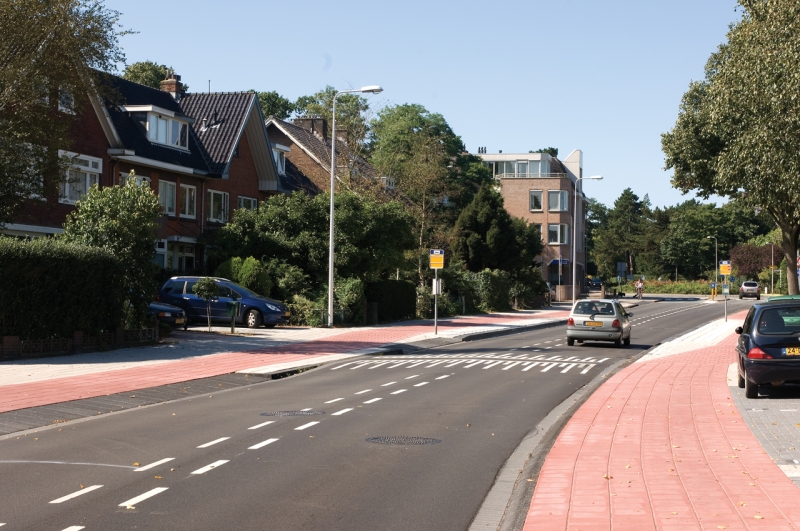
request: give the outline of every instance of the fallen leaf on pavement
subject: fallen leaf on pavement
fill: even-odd
[[[129,509],[131,510],[135,509],[135,506],[129,505],[125,507],[127,508],[125,509]]]
[[[607,474],[606,473],[603,477],[603,478],[608,480],[613,479],[613,476],[611,476]]]
[[[138,462],[134,462],[133,465],[134,466],[138,467],[139,465],[140,467],[140,463]]]
[[[746,506],[746,503],[744,502],[739,502],[739,506]]]
[[[760,515],[755,515],[754,518],[757,519],[763,519],[764,517]]]
[[[631,467],[630,466],[629,464],[627,465],[626,465],[625,469],[626,467],[626,469]]]
[[[156,479],[163,479],[162,476],[157,476],[159,475],[153,477]]]

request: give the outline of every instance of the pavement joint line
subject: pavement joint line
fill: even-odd
[[[217,439],[203,444],[195,447],[199,449],[206,448],[229,439],[231,438],[229,437],[222,437]]]
[[[198,475],[206,473],[224,464],[229,462],[229,460],[218,460],[214,462],[190,473],[193,475]],[[130,504],[133,505],[133,503]]]
[[[133,472],[140,472],[148,470],[175,459],[176,458],[165,458],[154,462],[134,469]]]
[[[93,486],[86,487],[72,493],[51,501],[48,503],[53,504],[59,504],[64,502],[75,498],[82,495],[93,491],[103,487],[103,485],[91,485]]]
[[[118,507],[132,507],[138,503],[154,496],[169,489],[166,487],[158,487],[144,493],[119,504]]]

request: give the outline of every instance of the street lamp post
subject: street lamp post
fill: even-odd
[[[719,271],[718,252],[718,242],[717,237],[712,236],[708,236],[705,238],[710,239],[714,238],[715,242],[715,283],[717,287],[718,285],[718,275]]]
[[[379,85],[372,85],[356,89],[340,91],[335,94],[333,99],[332,118],[331,141],[330,185],[330,211],[329,234],[329,272],[328,279],[329,283],[328,288],[328,326],[333,327],[334,274],[334,206],[336,143],[336,101],[339,96],[343,94],[354,93],[367,93],[376,94],[384,91]]]
[[[771,283],[770,294],[774,293],[774,243],[770,242],[771,248]]]
[[[576,259],[577,237],[577,208],[578,186],[578,182],[585,179],[601,180],[604,178],[600,175],[594,175],[596,176],[584,177],[578,177],[575,182],[573,218],[573,230],[572,253],[572,303],[574,307],[576,299],[575,291],[577,286],[576,281]]]

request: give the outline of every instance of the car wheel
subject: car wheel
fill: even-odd
[[[758,385],[753,382],[745,375],[744,390],[745,388],[745,397],[749,399],[754,399],[758,398]]]
[[[261,315],[258,311],[254,309],[250,309],[246,315],[246,323],[248,328],[257,328],[261,326],[262,322]]]
[[[756,299],[757,301],[760,300],[760,296],[757,296]]]
[[[620,348],[622,345],[622,340],[620,339],[618,339],[614,341],[614,345],[616,348]]]
[[[631,339],[629,335],[628,337],[623,340],[623,342],[626,347],[631,345]]]
[[[184,321],[184,325],[183,328],[185,332],[188,328],[189,323],[189,319],[187,317]]]
[[[741,296],[739,296],[739,300],[742,300],[744,298]]]
[[[737,370],[738,380],[738,387],[743,389],[744,387],[745,389],[745,379],[740,373],[739,375]]]
[[[567,345],[570,346],[574,346],[575,340],[572,338],[568,338],[567,341]]]

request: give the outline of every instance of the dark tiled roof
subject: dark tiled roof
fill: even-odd
[[[253,92],[241,93],[197,93],[184,95],[180,100],[179,105],[183,113],[194,118],[195,122],[192,126],[192,130],[205,149],[205,153],[210,170],[212,174],[221,174],[225,169],[241,132],[255,97]]]
[[[202,149],[194,137],[190,135],[188,141],[189,152],[151,142],[147,138],[145,128],[116,105],[106,102],[106,106],[113,124],[120,138],[124,148],[134,150],[136,155],[147,158],[198,170],[208,173],[208,166],[202,154]],[[179,114],[185,114],[179,105],[169,93],[126,80],[117,76],[103,75],[102,80],[119,93],[121,105],[154,105]]]

